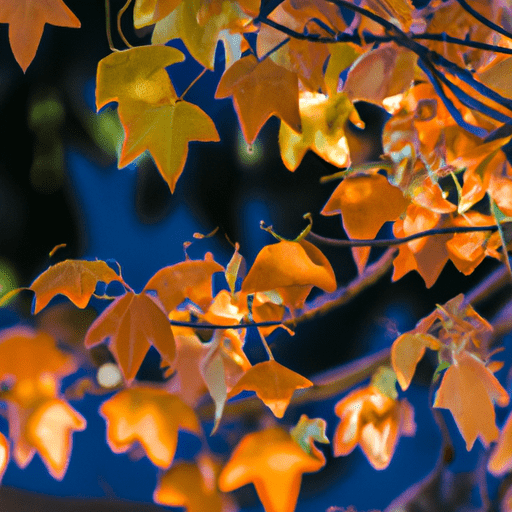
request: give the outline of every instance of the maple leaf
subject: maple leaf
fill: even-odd
[[[252,482],[255,486],[257,492],[266,512],[293,512],[299,495],[302,474],[308,472],[316,472],[325,465],[325,457],[317,448],[312,455],[303,450],[292,438],[290,434],[281,428],[275,427],[246,435],[235,449],[220,475],[219,480],[219,488],[224,492],[228,492]]]
[[[296,74],[276,64],[272,60],[267,58],[259,62],[253,54],[239,60],[225,71],[218,85],[214,98],[224,98],[232,95],[235,109],[238,116],[244,137],[248,144],[252,144],[265,123],[273,114],[285,121],[295,132],[301,132],[301,122],[298,105],[298,79]]]
[[[202,431],[199,422],[193,410],[178,397],[164,390],[147,386],[140,386],[122,390],[103,403],[100,408],[100,413],[105,419],[107,423],[107,441],[113,453],[122,453],[128,451],[135,442],[139,441],[151,462],[158,467],[167,468],[172,464],[176,449],[178,437],[178,430],[185,430],[199,435]]]
[[[306,298],[314,285],[326,291],[333,292],[336,288],[336,280],[331,265],[321,251],[309,242],[303,240],[299,242],[285,241],[265,246],[258,254],[249,272],[243,282],[241,291],[248,294],[260,291],[275,290],[283,297],[283,303],[291,309],[296,309],[302,307]]]
[[[136,0],[133,11],[134,25],[137,29],[154,24],[165,17],[173,11],[183,0]]]
[[[151,154],[160,173],[173,193],[177,181],[183,170],[186,161],[188,150],[188,145],[190,141],[218,142],[220,138],[213,122],[209,116],[196,105],[182,100],[175,102],[171,100],[167,105],[150,106],[144,102],[136,102],[120,105],[118,109],[119,117],[125,129],[126,134],[119,158],[119,167],[125,167],[148,149]]]
[[[77,28],[81,26],[80,22],[62,0],[0,0],[0,23],[9,23],[9,41],[16,60],[24,72],[25,72],[36,54],[45,24],[66,27]]]
[[[85,340],[85,348],[92,348],[109,338],[109,348],[114,356],[128,384],[132,382],[150,346],[154,346],[166,361],[173,361],[175,356],[175,344],[171,328],[166,315],[149,295],[144,293],[140,294],[129,292],[118,298],[104,310],[91,326],[88,331]]]
[[[446,371],[435,398],[434,407],[450,409],[458,428],[466,443],[467,451],[471,449],[478,436],[486,447],[498,438],[499,432],[495,423],[494,402],[503,407],[509,404],[509,395],[489,369],[485,367],[484,363],[474,356],[463,350],[461,354],[453,354],[453,363]]]
[[[161,269],[149,280],[144,289],[145,291],[152,290],[156,291],[159,299],[164,306],[167,312],[171,312],[182,302],[187,298],[203,309],[207,309],[210,305],[212,301],[212,276],[214,273],[224,271],[224,267],[214,261],[211,253],[206,253],[204,260],[187,260]]]
[[[354,390],[335,405],[335,412],[340,418],[340,422],[334,434],[334,456],[348,455],[359,444],[371,465],[376,469],[381,470],[387,468],[391,461],[398,440],[401,435],[409,436],[414,435],[416,426],[413,418],[414,412],[411,405],[405,400],[398,401],[383,393],[374,384]]]
[[[154,502],[164,505],[178,507],[184,507],[186,512],[203,512],[207,510],[210,512],[222,512],[223,508],[223,501],[221,495],[218,493],[215,481],[211,486],[205,478],[201,469],[197,464],[186,462],[179,462],[173,466],[161,476],[153,495]]]
[[[66,260],[50,267],[34,280],[29,289],[35,293],[34,315],[44,308],[56,294],[66,295],[78,308],[85,308],[94,292],[98,281],[107,284],[115,280],[123,283],[123,279],[103,261]]]
[[[228,398],[235,396],[245,390],[255,391],[257,396],[270,408],[276,417],[282,418],[295,390],[313,386],[312,382],[273,360],[269,360],[255,365],[248,369],[228,394]]]
[[[298,167],[309,148],[326,161],[339,167],[349,166],[350,162],[349,145],[344,130],[349,119],[357,125],[361,126],[361,121],[353,105],[346,95],[341,93],[328,97],[322,94],[306,91],[299,94],[300,123],[302,127],[302,133],[298,133],[285,123],[281,123],[279,135],[279,146],[283,161],[288,170],[293,171]]]
[[[77,431],[83,431],[86,427],[86,420],[63,399],[53,399],[45,402],[37,407],[29,416],[25,428],[26,441],[38,452],[51,475],[58,480],[62,480],[66,472],[72,449],[72,432]]]
[[[372,174],[347,177],[343,180],[334,191],[321,212],[322,215],[330,215],[341,214],[344,229],[351,239],[374,239],[385,222],[397,220],[407,207],[409,202],[404,196],[401,190],[388,182],[387,178],[379,174]],[[352,248],[360,274],[362,272],[370,254],[370,247]]]

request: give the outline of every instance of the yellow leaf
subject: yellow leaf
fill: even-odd
[[[276,417],[282,418],[295,390],[313,386],[313,383],[307,379],[278,363],[274,359],[253,365],[241,378],[228,394],[228,398],[235,396],[245,390],[255,391],[257,396],[270,408]]]
[[[100,412],[107,422],[107,442],[114,453],[122,453],[128,451],[136,441],[140,442],[151,462],[159,467],[168,468],[172,463],[176,449],[178,437],[178,430],[185,430],[197,434],[201,434],[201,428],[194,411],[179,398],[162,389],[153,388],[148,386],[141,386],[122,390],[102,404]]]
[[[134,19],[134,26],[138,29],[155,23],[162,19],[172,12],[183,0],[136,0],[133,13]]]
[[[219,141],[220,139],[214,124],[210,117],[196,105],[185,101],[172,102],[168,104],[155,106],[141,101],[128,104],[124,103],[118,107],[119,116],[125,130],[125,137],[119,159],[119,167],[126,166],[147,150],[150,152],[160,173],[168,184],[172,193],[183,169],[186,161],[189,141]]]

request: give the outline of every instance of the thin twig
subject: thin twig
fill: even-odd
[[[118,51],[114,46],[112,39],[111,30],[110,23],[111,25],[110,8],[110,0],[105,0],[105,7],[106,29],[106,34],[109,47],[111,51]]]
[[[342,240],[323,237],[312,232],[309,233],[308,237],[315,241],[328,245],[338,247],[385,247],[401,245],[410,241],[429,236],[460,233],[494,231],[498,230],[499,225],[491,225],[487,226],[458,226],[443,228],[433,229],[413,234],[405,237],[388,239],[358,239]]]
[[[476,19],[486,26],[506,37],[512,40],[512,34],[500,26],[494,23],[479,13],[474,9],[464,0],[456,0],[461,6],[465,10],[470,14]]]
[[[183,100],[183,98],[188,92],[195,83],[204,75],[207,70],[207,68],[204,68],[196,78],[192,81],[181,95],[179,98],[179,100]]]
[[[124,34],[121,27],[121,20],[122,16],[127,9],[130,4],[132,0],[127,0],[125,4],[119,11],[117,17],[117,26],[118,32],[121,38],[125,45],[129,48],[133,48],[133,47],[128,41],[124,35]]]

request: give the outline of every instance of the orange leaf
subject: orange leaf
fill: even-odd
[[[46,306],[55,295],[59,294],[66,295],[78,308],[85,308],[94,292],[98,281],[107,284],[113,281],[123,281],[121,277],[103,261],[67,260],[50,267],[34,280],[29,289],[35,293],[35,299],[34,314],[36,314]]]
[[[276,427],[246,435],[235,449],[226,465],[223,469],[219,478],[219,488],[224,492],[228,492],[252,482],[255,486],[257,492],[266,512],[293,512],[299,495],[302,474],[308,472],[316,472],[325,465],[325,458],[319,450],[315,450],[315,455],[308,454],[293,440],[290,434],[281,428]]]
[[[253,143],[265,122],[273,115],[278,116],[297,132],[301,132],[301,122],[298,105],[298,79],[296,74],[276,64],[269,57],[260,62],[252,54],[239,60],[226,70],[220,81],[214,98],[224,98],[228,96],[233,96],[233,101],[245,139],[249,144]]]
[[[497,477],[501,476],[509,472],[512,468],[512,414],[510,414],[501,432],[496,446],[495,446],[488,462],[488,470]]]
[[[477,436],[486,447],[498,438],[499,432],[495,423],[494,402],[503,407],[509,404],[509,396],[494,375],[485,367],[484,363],[468,353],[464,351],[455,356],[453,364],[447,369],[436,395],[434,407],[450,409],[458,428],[466,443],[468,451],[472,448]]]
[[[189,260],[170,266],[161,269],[149,280],[144,289],[145,291],[154,290],[168,313],[172,312],[186,297],[203,309],[207,309],[210,305],[212,301],[212,276],[214,273],[224,271],[223,267],[214,261],[211,253],[207,253],[204,260]]]
[[[277,290],[283,298],[283,303],[291,309],[302,307],[306,297],[314,285],[326,291],[333,292],[336,288],[336,280],[330,263],[320,250],[306,240],[300,242],[284,241],[264,247],[258,254],[248,274],[242,284],[242,292],[250,294],[260,291]]]
[[[97,318],[88,331],[85,340],[85,348],[90,348],[99,344],[109,337],[109,348],[113,354],[128,384],[132,382],[149,348],[152,344],[165,360],[170,362],[174,360],[175,354],[175,342],[167,316],[147,294],[137,294],[130,292],[118,298]]]
[[[122,453],[128,451],[136,441],[140,442],[151,462],[157,466],[167,469],[172,463],[176,450],[178,435],[178,430],[185,430],[198,434],[202,431],[194,411],[179,398],[164,390],[145,386],[140,386],[122,390],[101,405],[100,412],[107,422],[107,441],[112,451],[116,453]]]
[[[222,499],[216,488],[208,488],[207,484],[200,469],[196,464],[187,462],[179,462],[161,476],[153,495],[154,502],[175,507],[184,507],[187,512],[222,512],[223,508],[222,503]]]
[[[62,0],[0,0],[0,23],[9,23],[9,41],[16,60],[24,73],[35,56],[46,23],[57,26],[76,28],[81,26],[80,22]]]
[[[371,385],[367,387],[356,389],[335,405],[335,412],[341,420],[334,434],[334,455],[337,456],[350,454],[358,443],[371,465],[376,469],[381,470],[389,466],[400,435],[412,436],[415,432],[414,412],[411,405],[405,400],[397,401],[382,393],[375,386]]]
[[[83,431],[86,427],[86,420],[63,399],[53,399],[45,402],[41,405],[30,415],[26,424],[26,440],[37,450],[49,472],[56,479],[61,481],[64,476],[70,459],[72,447],[72,432],[77,431]]]
[[[312,382],[273,360],[269,360],[252,366],[241,378],[228,394],[228,398],[235,396],[245,390],[255,391],[257,395],[272,411],[276,417],[282,418],[295,390],[313,386]]]
[[[427,347],[433,350],[439,350],[441,346],[438,340],[431,335],[412,331],[400,335],[394,342],[391,349],[391,362],[401,388],[405,391],[409,386],[412,380],[417,365],[423,356]]]

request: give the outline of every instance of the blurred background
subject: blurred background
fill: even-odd
[[[337,183],[319,184],[319,178],[337,170],[310,152],[293,174],[281,162],[277,139],[279,122],[275,117],[266,124],[252,148],[244,142],[230,99],[212,99],[223,68],[223,50],[219,45],[215,72],[207,72],[186,96],[212,116],[221,138],[221,143],[190,143],[187,163],[173,196],[148,155],[121,170],[116,164],[122,132],[113,104],[96,115],[94,103],[96,66],[99,60],[110,53],[105,32],[105,8],[103,0],[65,1],[83,24],[79,30],[46,26],[37,55],[24,76],[9,50],[7,25],[0,25],[0,217],[0,282],[5,289],[28,285],[50,264],[67,258],[110,259],[120,263],[125,280],[138,292],[159,268],[184,260],[183,243],[193,240],[193,232],[208,233],[219,226],[215,237],[194,241],[187,251],[191,258],[202,258],[208,250],[225,266],[233,252],[231,242],[238,242],[249,265],[263,245],[274,242],[272,237],[258,227],[261,219],[285,237],[293,238],[307,225],[301,216],[311,211],[316,234],[345,239],[339,218],[318,215]],[[310,323],[300,325],[293,339],[281,332],[269,339],[277,361],[314,380],[315,375],[390,345],[397,333],[412,329],[418,320],[460,292],[466,292],[498,266],[496,261],[486,261],[469,277],[462,276],[449,262],[435,286],[428,290],[416,272],[391,285],[391,273],[344,307]],[[322,447],[329,463],[319,474],[305,475],[297,512],[322,511],[331,506],[356,506],[358,510],[382,509],[407,488],[424,477],[434,468],[441,445],[441,436],[428,407],[428,386],[436,360],[423,360],[412,388],[405,394],[416,410],[417,434],[412,438],[403,438],[387,471],[374,471],[358,448],[348,457],[333,459],[331,446]],[[96,411],[104,397],[88,396],[72,405],[88,419],[87,430],[74,434],[73,456],[62,483],[51,478],[37,455],[24,471],[11,462],[6,472],[0,497],[16,496],[19,511],[30,509],[30,494],[11,494],[15,488],[56,496],[151,502],[158,472],[146,458],[133,462],[128,455],[113,455],[105,443],[105,423]],[[358,142],[360,152],[352,157],[355,162],[378,159],[381,151],[379,136],[385,117],[376,107],[361,103],[356,106],[367,127],[363,131],[353,127],[349,135]],[[459,473],[471,471],[481,462],[482,450],[479,441],[468,454],[449,413],[445,417],[456,442],[456,457],[449,470]],[[290,409],[283,421],[287,426],[296,422],[302,413],[327,419],[330,439],[338,422],[332,408],[340,396],[326,402]],[[29,293],[0,311],[0,327],[5,328],[21,322],[34,326]],[[319,246],[333,265],[340,286],[357,277],[350,251]],[[186,62],[172,66],[169,73],[179,95],[202,70],[177,40],[171,43],[187,55]],[[251,485],[236,493],[245,511],[263,510]],[[161,380],[156,353],[151,352],[138,377],[149,380]],[[135,44],[149,44],[149,33],[130,29],[130,8],[123,18],[128,38]],[[193,436],[180,435],[177,458],[189,458],[197,448]],[[248,339],[249,359],[254,363],[266,357],[256,340]],[[477,310],[491,318],[506,296],[498,296]],[[220,433],[210,438],[214,452],[227,449]],[[67,244],[51,260],[47,254],[57,244]],[[125,3],[112,0],[113,14]],[[107,510],[130,510],[118,503]],[[1,431],[7,433],[7,422],[0,418]],[[386,225],[379,236],[391,236]],[[490,490],[498,484],[488,477]],[[114,33],[114,44],[123,47]]]

